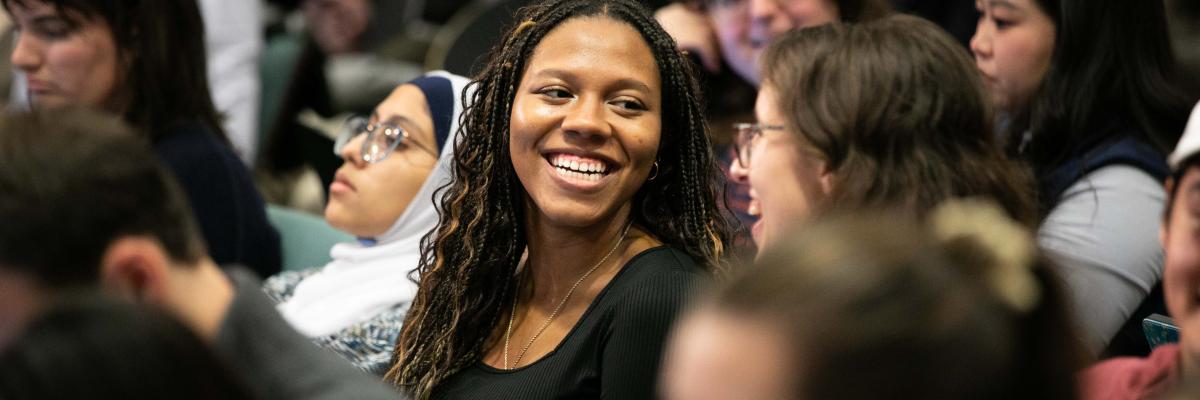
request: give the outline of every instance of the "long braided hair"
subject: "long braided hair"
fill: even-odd
[[[712,272],[724,271],[728,262],[725,251],[731,233],[717,206],[717,190],[721,177],[711,151],[699,88],[693,67],[664,30],[641,5],[632,0],[553,0],[519,10],[517,24],[491,52],[490,61],[473,81],[474,93],[463,116],[450,183],[438,194],[439,225],[422,241],[422,258],[416,271],[421,286],[408,314],[396,348],[395,361],[385,379],[418,399],[431,396],[434,387],[456,372],[479,361],[493,337],[493,330],[515,298],[518,262],[527,244],[524,219],[527,194],[510,162],[509,133],[511,109],[517,87],[533,51],[547,33],[569,19],[601,15],[627,24],[639,32],[653,52],[663,84],[662,138],[658,153],[659,172],[656,179],[645,182],[634,196],[632,218],[637,225],[666,244],[683,251]]]

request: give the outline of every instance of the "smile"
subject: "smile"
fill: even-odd
[[[591,182],[597,182],[609,174],[610,166],[604,161],[598,159],[566,154],[552,154],[547,157],[548,162],[553,166],[557,173],[567,179]]]

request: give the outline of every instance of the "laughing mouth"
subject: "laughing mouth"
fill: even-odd
[[[612,169],[605,161],[597,159],[566,154],[555,154],[547,157],[549,164],[554,167],[557,172],[567,177],[587,181],[598,181],[605,176],[609,174]]]

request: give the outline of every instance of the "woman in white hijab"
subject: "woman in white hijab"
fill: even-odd
[[[333,261],[322,267],[283,273],[267,280],[263,289],[278,302],[277,309],[292,326],[321,346],[335,351],[363,370],[382,375],[390,364],[394,346],[406,312],[418,287],[408,275],[418,265],[421,239],[439,222],[433,201],[434,193],[447,181],[467,79],[444,72],[432,72],[400,86],[367,117],[352,119],[335,145],[335,151],[345,160],[331,186],[325,216],[330,225],[359,237],[358,242],[336,244],[331,251]]]

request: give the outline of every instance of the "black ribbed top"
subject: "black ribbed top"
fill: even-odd
[[[697,289],[707,283],[711,276],[685,253],[668,247],[656,247],[642,252],[629,261],[600,293],[555,350],[531,364],[514,370],[500,370],[481,363],[457,373],[435,389],[434,399],[655,399],[659,364],[665,339],[674,320]]]

